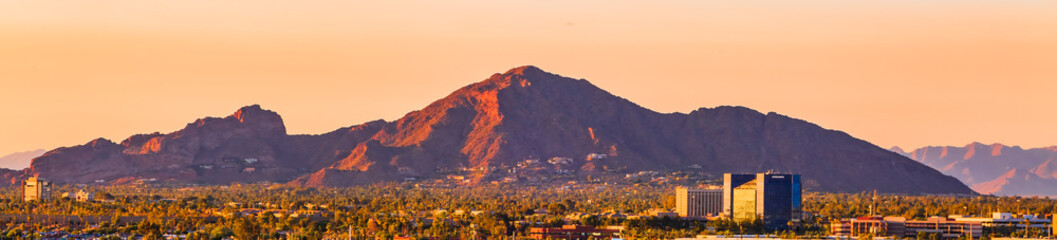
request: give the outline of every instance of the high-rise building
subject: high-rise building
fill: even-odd
[[[744,221],[756,218],[756,190],[755,175],[747,174],[735,174],[725,173],[723,183],[723,216],[731,219]]]
[[[779,174],[769,173],[747,174],[737,174],[725,173],[724,177],[723,200],[723,215],[737,221],[750,221],[756,219],[762,220],[768,229],[786,229],[789,221],[799,218],[801,206],[801,191],[800,174]]]
[[[702,218],[719,216],[722,205],[722,189],[700,189],[680,187],[676,189],[676,211],[680,217],[687,218]]]
[[[51,199],[51,182],[47,181],[43,178],[31,177],[24,181],[23,182],[22,193],[24,201],[34,201],[32,200],[43,201]]]

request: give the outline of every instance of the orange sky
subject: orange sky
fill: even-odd
[[[699,107],[742,105],[764,112],[773,111],[840,130],[882,146],[964,145],[975,140],[1035,147],[1057,145],[1057,8],[1057,1],[1044,0],[724,1],[237,1],[110,1],[68,0],[60,1],[1,1],[0,8],[0,153],[78,145],[100,136],[119,141],[134,133],[176,131],[200,116],[226,116],[243,105],[258,104],[282,114],[290,133],[319,133],[376,119],[392,120],[418,109],[460,87],[517,66],[531,64],[562,75],[586,79],[615,94],[660,112],[688,112]]]

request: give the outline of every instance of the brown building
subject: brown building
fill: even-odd
[[[932,234],[939,234],[942,239],[954,239],[964,236],[971,238],[978,238],[982,236],[982,226],[980,222],[962,221],[940,217],[934,217],[923,220],[907,220],[901,217],[862,217],[854,219],[847,219],[831,223],[830,227],[832,235],[856,237],[861,235],[870,234],[874,236],[888,236],[908,238],[916,238],[919,233]]]
[[[542,228],[534,227],[529,229],[529,237],[533,239],[556,239],[579,240],[587,240],[588,238],[599,239],[611,239],[620,236],[620,231],[613,229],[599,229],[591,226],[573,225],[565,225],[560,228]]]
[[[722,210],[723,190],[718,188],[714,189],[697,189],[681,187],[676,189],[676,211],[680,217],[687,218],[699,218],[714,217],[718,216]]]
[[[982,236],[983,232],[983,228],[980,222],[957,221],[944,217],[931,217],[925,220],[909,220],[905,222],[906,228],[906,233],[904,236],[909,238],[916,237],[919,232],[930,233],[939,233],[943,239],[957,238],[962,236],[966,236],[972,238],[978,238]]]
[[[45,201],[51,199],[51,182],[47,181],[43,178],[31,177],[23,181],[22,190],[22,196],[24,201]]]
[[[897,217],[861,217],[859,218],[842,220],[831,223],[831,234],[841,236],[850,236],[854,237],[864,234],[871,234],[874,236],[905,236],[905,218]]]

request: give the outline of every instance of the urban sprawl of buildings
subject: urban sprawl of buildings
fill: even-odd
[[[798,223],[804,215],[801,210],[802,194],[800,175],[772,173],[740,174],[725,173],[723,179],[722,186],[708,186],[697,188],[679,187],[675,189],[675,213],[663,208],[651,212],[647,215],[659,217],[679,217],[686,220],[701,221],[724,219],[743,222],[759,220],[769,230],[786,230]],[[863,236],[899,238],[920,238],[922,234],[933,235],[943,239],[968,239],[984,237],[984,228],[1034,229],[1051,234],[1057,230],[1053,220],[1028,214],[1015,215],[1011,213],[993,213],[991,217],[975,217],[959,215],[944,217],[932,217],[922,220],[915,220],[897,217],[868,216],[834,221],[829,224],[830,238],[859,238]],[[620,226],[595,227],[576,225],[567,225],[560,227],[534,227],[529,229],[529,239],[566,239],[575,240],[598,239],[620,239],[624,228]],[[22,182],[21,191],[23,201],[49,201],[52,197],[52,183],[42,178],[31,177]],[[82,189],[74,193],[64,193],[61,197],[83,201],[94,201],[94,193]],[[241,215],[280,214],[269,210],[242,208],[238,211]],[[620,218],[632,218],[643,217],[614,213],[604,216]],[[586,213],[571,213],[573,220]],[[546,214],[546,209],[537,209],[535,214]],[[239,209],[238,203],[228,203]],[[317,214],[312,216],[318,218],[326,214]],[[471,214],[477,214],[483,211],[475,211]],[[456,210],[457,215],[463,210]]]

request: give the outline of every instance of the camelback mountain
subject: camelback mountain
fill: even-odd
[[[909,157],[957,178],[969,185],[974,191],[984,194],[1032,196],[1057,196],[1057,147],[1024,149],[1018,146],[1007,146],[1000,144],[987,145],[979,143],[972,143],[963,147],[945,146],[941,147],[937,146],[924,147],[909,152],[905,152],[897,147],[892,148],[891,150]]]
[[[242,108],[229,117],[200,119],[175,132],[135,135],[119,143],[97,138],[84,145],[55,149],[33,160],[29,169],[8,174],[12,182],[28,176],[42,176],[57,183],[120,182],[149,180],[213,184],[266,181],[317,187],[348,186],[406,179],[427,179],[441,177],[450,169],[477,169],[467,176],[471,184],[503,178],[508,172],[495,170],[542,160],[562,167],[562,174],[587,175],[618,174],[651,170],[683,170],[709,173],[778,171],[802,173],[806,186],[819,191],[854,192],[873,190],[895,193],[942,193],[973,194],[971,190],[956,179],[929,167],[838,131],[824,129],[814,124],[774,113],[765,114],[743,107],[702,108],[689,113],[658,113],[611,94],[582,79],[578,80],[545,72],[533,66],[523,66],[462,88],[420,110],[411,112],[393,122],[379,120],[318,135],[287,135],[280,115],[255,105]]]

